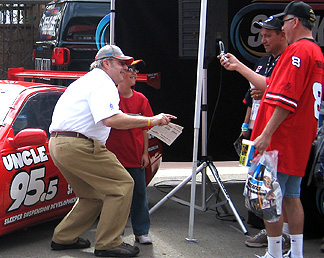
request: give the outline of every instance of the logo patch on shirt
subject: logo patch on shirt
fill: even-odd
[[[110,109],[113,110],[114,108],[113,104],[111,102],[110,104]]]
[[[288,91],[291,87],[291,83],[287,83],[287,84],[283,86],[283,90]]]
[[[256,70],[255,71],[257,74],[262,68],[262,66],[258,66]]]
[[[318,68],[324,69],[324,64],[319,60],[314,61],[316,62]]]

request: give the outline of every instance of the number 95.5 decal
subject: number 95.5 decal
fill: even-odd
[[[19,209],[22,205],[26,206],[30,206],[34,205],[40,201],[41,202],[50,201],[56,196],[58,189],[59,178],[57,177],[50,178],[47,187],[45,181],[45,166],[40,166],[35,168],[30,169],[30,174],[25,170],[21,170],[13,176],[10,188],[10,198],[12,199],[12,203],[7,210],[7,212],[13,211]]]

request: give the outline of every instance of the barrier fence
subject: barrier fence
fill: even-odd
[[[33,69],[32,55],[33,53],[33,43],[37,40],[38,26],[40,20],[46,4],[49,1],[39,1],[27,0],[14,3],[14,1],[0,1],[0,79],[7,79],[8,73],[8,68],[19,67],[23,67],[27,69]]]

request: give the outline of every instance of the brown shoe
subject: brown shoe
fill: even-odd
[[[91,244],[89,240],[81,238],[78,238],[77,242],[76,243],[68,244],[61,244],[55,243],[53,240],[51,243],[51,247],[53,250],[57,250],[74,249],[82,249],[90,247]]]
[[[126,243],[122,243],[122,244],[114,248],[106,250],[99,250],[95,249],[95,253],[94,251],[95,256],[102,257],[133,257],[137,255],[140,251],[138,247],[136,246],[132,246]]]

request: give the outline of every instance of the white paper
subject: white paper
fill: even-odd
[[[168,125],[159,126],[155,126],[151,128],[148,132],[150,134],[154,136],[159,139],[165,143],[170,146],[178,136],[182,133],[183,127],[173,123],[169,123]]]

